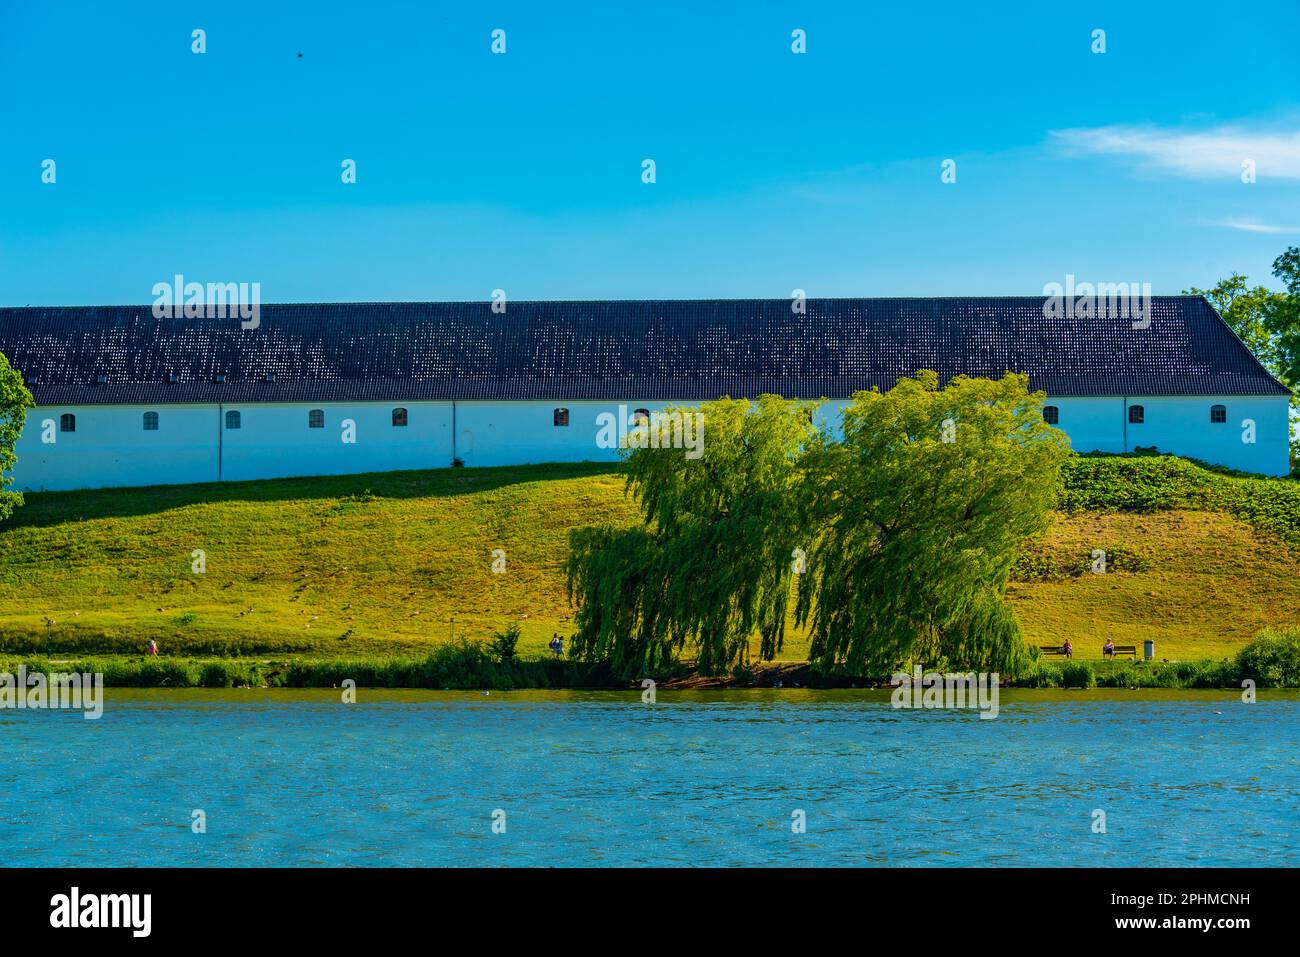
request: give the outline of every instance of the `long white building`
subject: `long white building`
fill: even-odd
[[[752,397],[764,393],[827,399],[830,417],[859,389],[891,387],[900,376],[931,368],[945,377],[1023,372],[1049,396],[1045,416],[1069,435],[1076,451],[1122,452],[1151,447],[1251,472],[1278,475],[1289,472],[1289,391],[1266,372],[1202,297],[1155,297],[1146,329],[1126,318],[1045,318],[1042,298],[851,299],[809,300],[801,314],[786,300],[512,302],[499,314],[488,303],[264,304],[256,329],[243,329],[238,319],[155,319],[149,306],[0,308],[0,350],[23,375],[36,401],[18,445],[14,488],[28,491],[226,481],[408,469],[613,459],[617,453],[597,442],[600,413],[649,411],[723,396]]]

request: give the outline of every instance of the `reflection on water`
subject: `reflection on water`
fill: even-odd
[[[480,694],[360,691],[358,704],[343,705],[337,691],[110,691],[103,719],[85,722],[77,713],[0,711],[0,836],[8,865],[935,865],[1300,865],[1300,766],[1300,694],[1265,694],[1251,706],[1231,692],[1004,691],[998,719],[980,721],[977,712],[894,711],[884,691],[659,692],[656,706],[642,705],[639,692],[531,692]],[[191,833],[191,813],[206,813],[207,834]],[[807,833],[790,831],[795,810],[806,812]],[[1107,834],[1093,834],[1094,810],[1104,810]],[[492,813],[506,813],[506,833],[492,833]]]

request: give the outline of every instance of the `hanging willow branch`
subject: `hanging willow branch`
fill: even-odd
[[[1024,540],[1044,530],[1058,490],[1060,468],[1069,452],[1067,437],[1042,421],[1042,393],[1029,393],[1026,376],[1009,374],[998,381],[957,377],[941,390],[935,373],[923,372],[886,392],[859,393],[845,413],[843,441],[825,445],[806,461],[809,485],[816,490],[811,523],[821,530],[808,575],[801,578],[796,613],[798,623],[811,629],[810,659],[822,667],[857,674],[884,675],[911,661],[1016,672],[1025,658],[1024,643],[1004,594],[1009,571]]]
[[[1027,377],[1009,374],[1000,380],[957,378],[940,390],[936,373],[921,372],[885,393],[859,392],[844,411],[842,438],[815,426],[818,404],[765,396],[754,402],[725,399],[700,406],[707,427],[703,455],[693,459],[672,448],[634,448],[626,453],[628,488],[639,504],[642,522],[632,530],[605,526],[572,531],[567,569],[569,599],[577,608],[573,651],[581,659],[607,661],[628,678],[656,674],[691,656],[702,673],[719,673],[746,659],[751,637],[758,635],[761,657],[771,659],[782,649],[788,612],[810,633],[812,662],[851,675],[883,676],[912,661],[1017,673],[1025,657],[1024,643],[1005,594],[1006,580],[1022,542],[1045,529],[1069,445],[1064,434],[1042,422],[1042,393],[1029,393]]]
[[[725,399],[701,405],[705,426],[704,455],[693,460],[674,448],[635,448],[627,454],[628,488],[641,506],[642,526],[628,530],[603,527],[572,531],[567,569],[569,598],[578,607],[573,652],[582,659],[611,661],[619,672],[632,677],[656,673],[684,656],[695,658],[702,673],[720,673],[747,656],[750,636],[759,635],[761,656],[771,659],[782,647],[793,586],[792,554],[807,543],[797,502],[799,481],[797,462],[805,448],[820,441],[812,420],[815,404],[764,396],[755,402]]]

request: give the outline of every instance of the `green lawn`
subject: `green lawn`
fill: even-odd
[[[1077,658],[1101,659],[1101,647],[1109,634],[1117,645],[1137,645],[1140,654],[1143,639],[1154,639],[1157,659],[1221,658],[1237,650],[1264,626],[1295,625],[1300,619],[1300,567],[1294,550],[1226,514],[1181,510],[1150,514],[1085,512],[1068,516],[1058,515],[1044,545],[1049,551],[1086,560],[1095,547],[1114,553],[1126,549],[1140,556],[1145,568],[1134,572],[1088,573],[1059,581],[1010,584],[1009,594],[1029,643],[1058,645],[1069,635]]]
[[[234,652],[396,653],[428,646],[455,633],[481,636],[519,619],[523,632],[521,651],[542,652],[553,631],[566,628],[567,605],[561,574],[569,526],[598,520],[630,521],[634,511],[623,501],[622,479],[602,466],[574,465],[472,470],[461,469],[212,485],[33,495],[0,532],[0,648],[13,648],[15,639],[44,643],[46,615],[56,620],[52,630],[55,650],[137,651],[154,635],[165,652],[211,653]],[[207,573],[193,574],[191,553],[196,548],[206,552]],[[505,574],[492,573],[492,552],[506,550]]]
[[[154,636],[165,653],[355,655],[416,653],[452,634],[482,637],[516,620],[522,627],[521,653],[541,654],[552,633],[570,629],[562,572],[569,527],[606,521],[631,522],[635,517],[619,475],[600,465],[552,465],[493,469],[462,469],[146,489],[34,494],[0,530],[0,651],[44,650],[48,615],[54,653],[137,652]],[[1223,512],[1179,509],[1148,514],[1089,511],[1059,516],[1039,550],[1071,564],[1097,547],[1140,556],[1142,569],[1012,584],[1011,597],[1031,643],[1054,644],[1070,634],[1079,657],[1098,657],[1106,634],[1124,645],[1155,637],[1159,658],[1219,657],[1239,647],[1262,626],[1296,624],[1300,600],[1300,569],[1289,546]],[[782,658],[803,659],[807,642],[794,633]],[[191,572],[192,550],[206,552],[207,573]],[[505,574],[492,573],[493,551],[506,551]]]

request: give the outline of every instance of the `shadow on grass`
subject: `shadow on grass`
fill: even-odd
[[[336,499],[367,494],[384,499],[438,498],[487,492],[513,485],[573,479],[606,474],[621,475],[621,463],[581,462],[483,468],[451,468],[248,481],[53,492],[25,493],[26,504],[0,525],[0,531],[25,527],[47,527],[71,521],[148,515],[197,504],[269,502]]]

